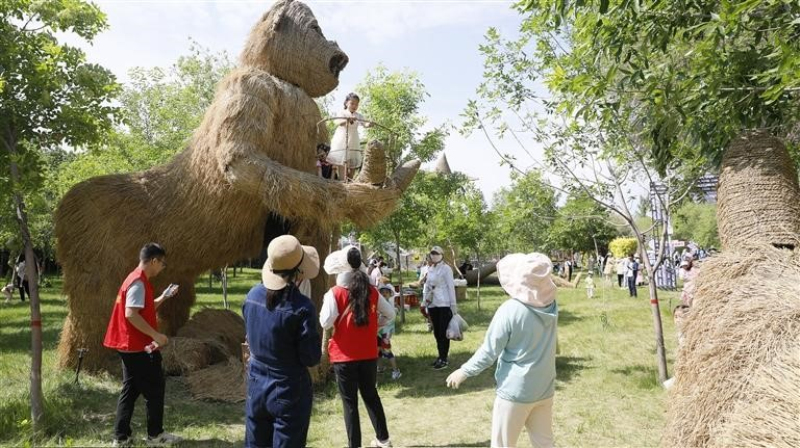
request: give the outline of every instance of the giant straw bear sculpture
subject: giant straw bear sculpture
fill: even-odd
[[[315,176],[316,144],[328,139],[316,129],[322,115],[313,99],[331,92],[338,84],[338,76],[349,60],[335,42],[326,40],[311,10],[303,3],[289,0],[276,2],[251,31],[240,58],[240,65],[221,81],[214,100],[188,144],[170,163],[139,173],[96,177],[77,185],[65,195],[55,215],[58,256],[63,268],[68,313],[59,344],[59,365],[73,365],[78,347],[90,349],[83,365],[92,371],[116,366],[113,354],[101,344],[116,293],[126,274],[135,267],[140,247],[149,240],[161,243],[168,252],[168,268],[153,282],[157,293],[170,283],[181,284],[180,292],[158,309],[161,330],[173,335],[187,320],[195,298],[194,283],[199,274],[258,254],[270,238],[288,231],[318,248],[322,259],[327,255],[332,230],[347,219],[362,227],[374,224],[388,214],[419,168],[417,160],[400,167],[384,186],[333,182]],[[318,304],[327,283],[321,275],[311,284]]]

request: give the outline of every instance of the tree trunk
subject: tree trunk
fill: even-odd
[[[478,249],[476,249],[476,262],[478,271],[477,282],[477,310],[480,311],[480,303],[481,305],[480,299],[481,299],[480,295],[481,289],[480,291],[481,285],[481,270],[480,253]]]
[[[655,280],[655,270],[658,264],[658,259],[655,268],[650,262],[645,247],[640,237],[639,252],[648,274],[649,278],[648,285],[650,302],[654,325],[656,342],[656,351],[659,376],[659,382],[663,384],[668,378],[668,374],[665,348],[663,334],[663,330],[657,291]]]
[[[223,303],[226,310],[230,310],[228,299],[228,292],[227,269],[226,265],[222,270],[221,280],[222,284]]]
[[[399,234],[395,233],[396,254],[397,262],[397,268],[399,272],[399,288],[400,300],[400,320],[401,324],[405,324],[405,298],[403,295],[403,273],[400,254],[400,238]]]
[[[16,140],[12,133],[11,129],[7,127],[7,150],[9,154],[12,190],[17,220],[23,240],[25,253],[25,274],[29,287],[29,298],[31,310],[30,324],[31,328],[31,351],[32,355],[30,377],[31,383],[30,387],[31,417],[34,440],[40,428],[44,413],[41,370],[42,364],[42,330],[37,267],[30,235],[24,201],[21,193],[14,188],[22,183],[16,160]]]

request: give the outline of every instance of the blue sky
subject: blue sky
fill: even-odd
[[[351,61],[340,77],[340,87],[333,93],[336,106],[372,68],[382,63],[391,70],[409,69],[417,72],[430,95],[422,109],[432,125],[448,122],[459,126],[461,112],[481,81],[483,64],[478,48],[488,27],[497,27],[504,36],[515,36],[522,17],[511,8],[513,2],[496,0],[460,1],[437,0],[423,1],[408,0],[385,1],[308,1],[327,37],[338,42]],[[235,60],[251,27],[270,6],[273,1],[153,0],[95,0],[108,17],[110,29],[97,37],[93,45],[86,48],[89,59],[110,69],[124,82],[131,67],[169,66],[188,51],[189,37],[213,51],[227,51]],[[509,184],[509,168],[499,166],[499,161],[482,134],[466,138],[453,131],[447,142],[446,153],[452,168],[474,177],[489,202],[495,191]],[[515,152],[516,148],[504,146],[504,151]]]

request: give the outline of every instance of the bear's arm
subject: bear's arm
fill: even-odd
[[[268,156],[276,148],[267,148],[272,142],[273,131],[271,125],[275,116],[269,105],[269,97],[260,98],[253,95],[231,95],[221,110],[225,111],[218,136],[220,160],[227,181],[236,189],[259,196],[266,208],[288,218],[310,219],[318,222],[324,220],[332,224],[339,223],[347,219],[362,227],[374,224],[392,212],[397,200],[417,170],[420,163],[416,162],[407,167],[401,167],[395,174],[397,178],[390,188],[375,187],[370,185],[332,181],[280,164]]]

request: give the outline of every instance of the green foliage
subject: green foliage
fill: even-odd
[[[558,215],[550,227],[548,239],[552,248],[564,250],[570,250],[580,252],[590,252],[594,253],[596,249],[600,252],[605,252],[610,241],[619,233],[611,223],[608,211],[584,194],[577,194],[569,197],[563,207],[558,210]]]
[[[368,129],[367,138],[382,140],[386,146],[389,172],[408,160],[419,159],[424,162],[430,160],[443,150],[445,134],[442,127],[423,133],[419,129],[428,121],[419,112],[427,94],[423,85],[416,74],[408,72],[389,72],[385,67],[379,66],[359,84],[357,91],[361,99],[359,111],[368,119],[381,125]],[[453,179],[439,176],[429,173],[419,172],[398,202],[393,213],[374,227],[362,231],[361,236],[365,242],[375,247],[387,242],[392,242],[403,247],[410,247],[429,244],[425,239],[431,232],[430,222],[437,208],[445,204],[452,192],[458,188]]]
[[[799,2],[780,0],[677,0],[595,1],[525,0],[518,4],[518,9],[528,15],[523,27],[533,36],[545,38],[538,45],[547,83],[550,88],[573,98],[571,111],[580,119],[591,121],[612,119],[616,115],[637,121],[641,130],[637,136],[651,151],[652,158],[661,171],[681,160],[704,158],[716,163],[732,136],[746,129],[765,128],[784,135],[798,118],[800,82],[800,42],[798,34]],[[558,47],[558,40],[568,43],[568,48]]]
[[[522,175],[512,174],[512,183],[510,187],[502,189],[497,193],[494,199],[494,211],[498,222],[495,228],[504,244],[504,248],[511,251],[531,252],[536,251],[545,252],[558,247],[552,247],[549,235],[549,229],[557,215],[557,196],[553,188],[549,186],[540,172],[533,170]]]
[[[612,253],[615,258],[626,258],[630,255],[635,254],[638,248],[638,244],[636,238],[617,238],[609,242],[609,249]]]
[[[716,204],[709,204],[688,202],[679,209],[675,215],[674,224],[674,238],[691,241],[705,248],[715,247],[720,248],[716,215]]]
[[[11,218],[16,215],[11,199],[13,193],[18,193],[28,203],[34,243],[38,245],[50,237],[53,196],[43,185],[56,170],[57,161],[64,155],[63,145],[76,149],[104,144],[109,131],[118,118],[113,100],[120,90],[111,72],[97,65],[88,63],[82,50],[71,45],[59,43],[58,38],[65,36],[77,37],[89,42],[107,26],[105,15],[93,4],[78,0],[27,1],[17,0],[0,4],[0,88],[0,205],[4,211],[0,216],[0,246],[16,250],[21,247],[18,228]],[[10,170],[13,161],[21,173],[19,178],[12,186]]]
[[[61,195],[78,182],[99,175],[144,170],[167,161],[184,148],[193,131],[198,127],[206,110],[213,101],[217,83],[231,70],[233,66],[226,53],[213,53],[192,41],[188,55],[179,57],[176,63],[167,69],[157,67],[149,69],[138,67],[130,70],[131,83],[125,87],[121,97],[122,108],[125,125],[116,129],[109,139],[108,144],[99,150],[83,152],[64,166],[54,186]]]
[[[444,140],[447,135],[444,124],[425,132],[421,130],[427,122],[426,118],[420,114],[420,109],[428,95],[423,84],[416,73],[407,71],[399,72],[389,72],[385,66],[379,65],[355,88],[361,99],[359,111],[367,119],[380,125],[368,129],[366,135],[368,139],[377,139],[384,142],[390,171],[408,161],[415,159],[425,162],[432,160],[444,148]]]

